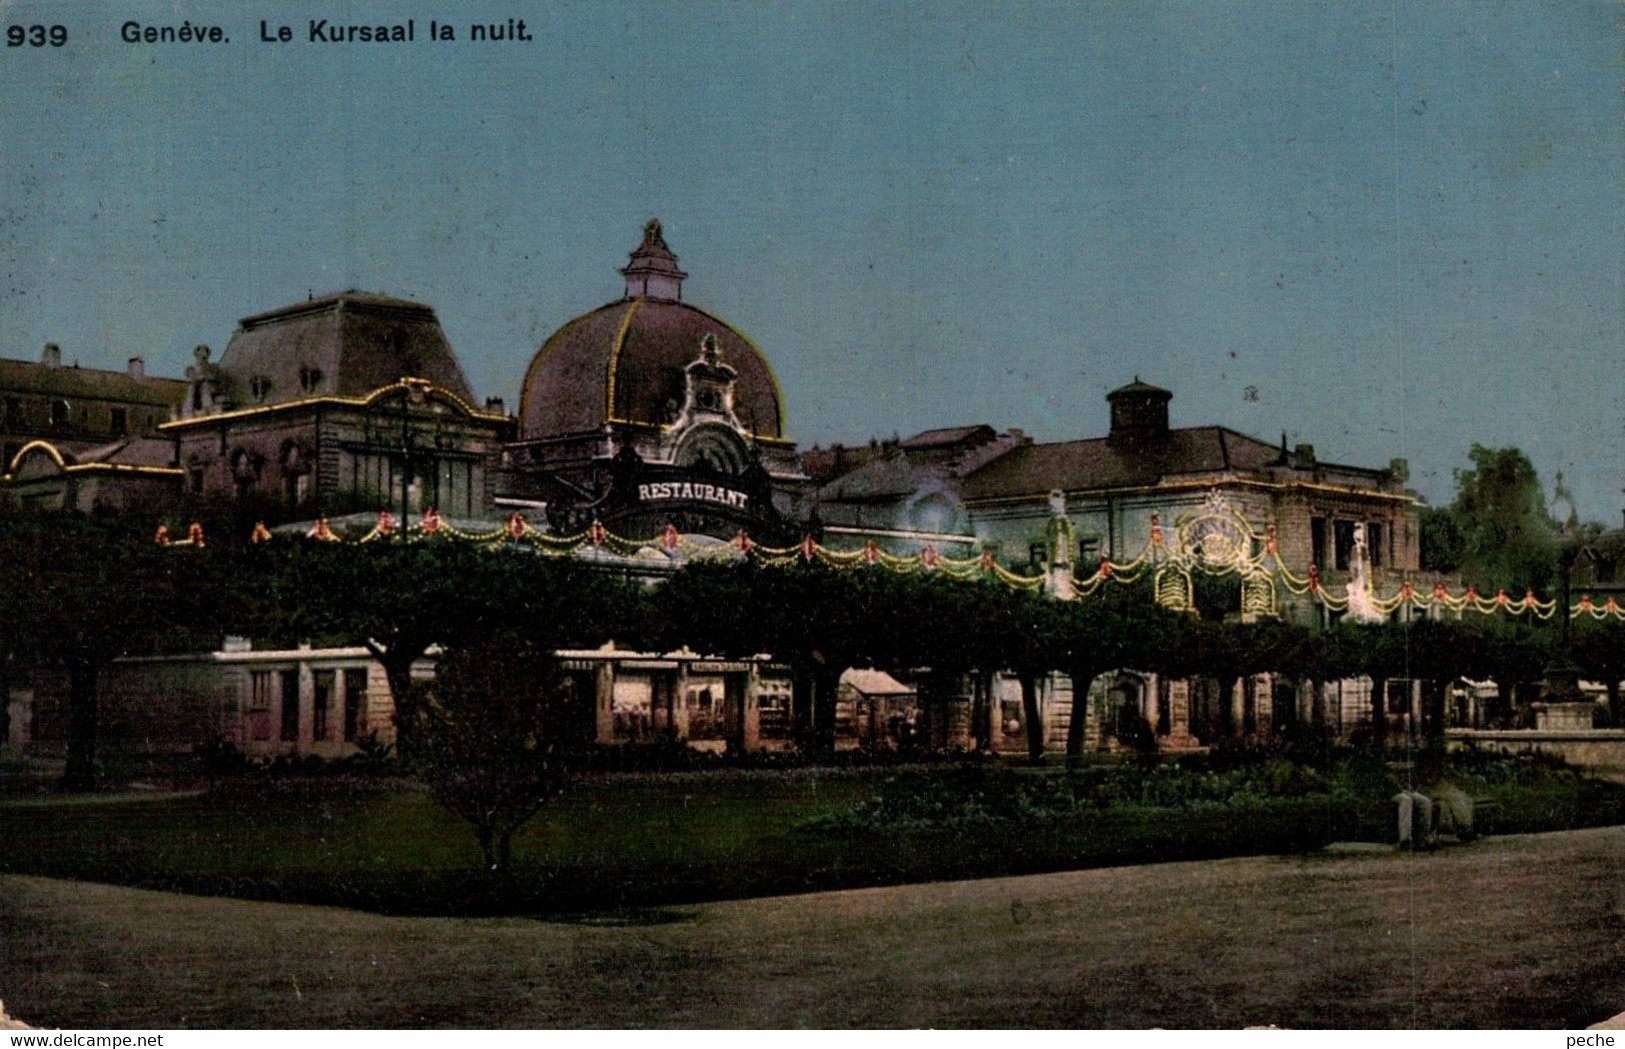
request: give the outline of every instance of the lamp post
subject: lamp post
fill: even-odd
[[[413,479],[414,463],[416,458],[415,437],[410,428],[410,407],[412,403],[422,403],[425,398],[424,390],[419,386],[402,379],[404,390],[401,400],[400,431],[400,449],[402,465],[400,526],[403,536],[410,518],[410,485]]]
[[[1578,520],[1577,510],[1562,483],[1562,476],[1558,474],[1558,491],[1553,504],[1560,500],[1568,503],[1569,513],[1557,539],[1558,560],[1560,569],[1560,592],[1554,613],[1559,619],[1559,638],[1552,660],[1544,670],[1541,688],[1541,705],[1551,720],[1579,723],[1563,727],[1591,727],[1591,710],[1581,708],[1591,705],[1580,687],[1581,670],[1572,657],[1570,616],[1572,573],[1582,547],[1577,534]],[[1563,708],[1558,705],[1573,705]]]
[[[1560,570],[1559,598],[1555,612],[1560,621],[1558,643],[1551,662],[1544,670],[1541,692],[1542,703],[1559,703],[1585,702],[1585,697],[1579,685],[1581,670],[1572,658],[1570,613],[1571,595],[1571,575],[1579,550],[1579,544],[1570,527],[1565,526],[1558,545]]]

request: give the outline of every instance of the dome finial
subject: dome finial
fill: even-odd
[[[642,244],[631,254],[629,265],[620,271],[626,277],[626,298],[644,297],[681,302],[681,282],[688,275],[677,267],[677,257],[668,247],[663,236],[663,228],[658,218],[651,218],[644,227]]]

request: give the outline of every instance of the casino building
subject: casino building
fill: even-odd
[[[942,427],[904,438],[799,452],[788,433],[785,398],[765,353],[730,323],[683,299],[687,275],[654,220],[620,272],[620,296],[559,326],[525,368],[516,415],[498,397],[479,402],[430,306],[355,290],[313,298],[242,318],[219,359],[200,345],[183,381],[95,375],[57,366],[4,369],[6,420],[18,438],[0,479],[0,506],[88,508],[226,502],[248,517],[302,530],[318,517],[363,532],[385,508],[409,520],[433,506],[449,521],[485,531],[515,512],[557,535],[577,535],[595,521],[614,534],[643,540],[673,525],[685,538],[723,545],[743,530],[762,545],[789,546],[810,532],[836,550],[875,545],[907,557],[929,545],[960,560],[990,551],[1009,570],[1036,576],[1065,561],[1085,578],[1100,561],[1129,559],[1149,541],[1155,516],[1168,526],[1218,503],[1275,532],[1283,561],[1336,587],[1348,581],[1356,535],[1364,534],[1376,583],[1385,590],[1418,574],[1418,528],[1401,460],[1378,469],[1323,463],[1306,444],[1291,449],[1216,426],[1172,427],[1169,391],[1137,380],[1110,393],[1105,436],[1048,443],[982,424]],[[250,651],[240,645],[216,653],[134,660],[108,680],[109,723],[153,749],[184,749],[203,735],[224,735],[251,754],[342,753],[370,730],[390,734],[387,688],[363,651]],[[603,652],[567,653],[567,669],[595,699],[594,735],[606,743],[675,737],[706,747],[789,747],[790,692],[783,668],[763,660],[720,662],[698,654]],[[1252,682],[1247,697],[1208,696],[1199,683],[1165,682],[1124,671],[1076,704],[1063,677],[1045,683],[1041,708],[1050,740],[1061,741],[1075,709],[1091,718],[1091,745],[1111,746],[1110,726],[1126,709],[1146,718],[1165,747],[1193,746],[1222,722],[1266,728],[1307,701]],[[848,746],[903,725],[913,741],[948,748],[974,739],[966,695],[932,695],[933,715],[910,683],[852,680],[836,716]],[[994,746],[1023,747],[1022,708],[1013,682],[993,683]],[[30,714],[10,717],[11,730],[50,740],[60,700],[42,680]],[[683,555],[651,547],[634,557],[594,556],[655,577],[677,568]],[[1321,609],[1290,594],[1274,594],[1261,609],[1308,621]],[[1338,726],[1370,718],[1370,699],[1353,692],[1336,700]],[[113,407],[105,433],[70,406],[97,396]],[[1219,704],[1245,701],[1253,719],[1218,717]]]
[[[727,538],[742,529],[769,542],[792,542],[799,537],[794,519],[811,486],[786,435],[784,396],[767,358],[746,336],[721,319],[682,300],[684,273],[665,241],[659,220],[650,221],[623,274],[624,295],[566,323],[544,342],[525,373],[520,399],[518,440],[505,447],[497,505],[542,508],[555,531],[575,533],[595,519],[617,534],[648,537],[672,523],[681,533]]]

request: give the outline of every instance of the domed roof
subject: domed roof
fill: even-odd
[[[736,370],[733,405],[739,423],[758,437],[781,438],[784,430],[782,396],[768,362],[750,340],[720,318],[679,301],[682,272],[676,268],[676,258],[665,245],[658,222],[648,224],[644,241],[625,270],[628,296],[569,321],[545,341],[528,369],[521,394],[520,421],[525,438],[593,432],[607,423],[668,424],[685,398],[685,368],[701,356],[704,336],[714,335],[721,362]]]

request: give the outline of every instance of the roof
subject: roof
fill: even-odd
[[[1066,490],[1151,485],[1170,475],[1227,471],[1258,472],[1279,461],[1280,448],[1221,426],[1174,429],[1152,441],[1125,443],[1099,438],[1057,443],[1017,446],[969,475],[963,484],[964,497],[973,500],[1037,494],[1056,488]]]
[[[528,438],[595,431],[608,420],[656,425],[669,421],[669,406],[681,406],[685,396],[685,367],[700,357],[702,337],[714,334],[722,363],[736,369],[734,411],[740,422],[759,437],[780,438],[784,429],[782,396],[767,360],[749,339],[718,317],[681,302],[637,297],[608,304],[566,323],[543,344],[528,369],[521,395],[520,418],[523,435]]]
[[[913,695],[917,690],[899,682],[891,676],[883,671],[871,669],[846,669],[839,680],[866,695]]]
[[[166,467],[175,466],[176,446],[173,440],[138,436],[132,436],[108,444],[71,453],[68,457],[80,464],[95,463],[108,463],[120,465]]]
[[[152,377],[135,379],[125,370],[109,370],[71,366],[49,366],[39,362],[0,358],[0,391],[66,398],[93,399],[168,407],[178,404],[185,396],[186,384],[183,380]]]
[[[986,423],[962,426],[941,428],[924,431],[902,440],[901,447],[920,450],[948,447],[974,440],[991,440],[998,435],[993,427]]]
[[[420,303],[364,292],[348,290],[244,317],[217,365],[229,384],[226,400],[233,406],[243,407],[328,395],[359,397],[406,377],[423,378],[472,404],[475,398],[432,308]],[[269,382],[263,401],[253,397],[250,384],[257,377]]]
[[[1108,393],[1107,400],[1109,401],[1122,396],[1133,395],[1151,395],[1167,399],[1172,399],[1171,391],[1144,382],[1136,375],[1133,381]]]
[[[894,453],[873,458],[868,462],[835,477],[819,489],[820,501],[882,501],[912,495],[921,485],[921,471],[941,469],[930,466],[919,466],[910,462],[904,455]]]

